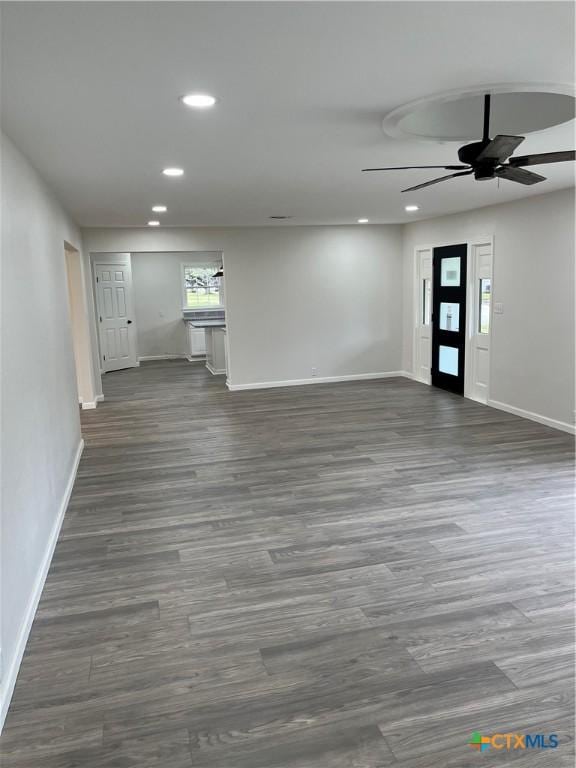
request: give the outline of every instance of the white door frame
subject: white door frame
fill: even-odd
[[[431,384],[431,360],[432,338],[432,323],[425,324],[423,320],[424,293],[423,288],[425,278],[430,280],[430,305],[429,310],[431,316],[432,296],[432,268],[433,246],[416,246],[414,253],[414,322],[413,345],[413,371],[415,379],[427,384]]]
[[[491,342],[494,287],[493,273],[494,245],[494,236],[486,236],[472,239],[468,244],[467,267],[467,300],[465,368],[464,396],[486,404],[489,399],[491,360]],[[479,301],[479,282],[481,278],[491,278],[491,292],[489,334],[478,334],[480,308]]]
[[[485,235],[467,239],[461,239],[451,242],[419,245],[414,248],[413,267],[413,379],[431,385],[430,371],[432,356],[432,324],[428,333],[423,332],[425,328],[422,323],[423,289],[423,279],[428,276],[427,258],[432,259],[435,248],[467,242],[467,269],[466,332],[464,389],[464,396],[485,403],[489,400],[489,378],[491,351],[492,318],[494,302],[492,298],[490,313],[490,333],[482,336],[484,360],[480,361],[478,350],[478,304],[476,292],[477,283],[480,277],[490,277],[492,281],[491,290],[494,297],[494,271],[493,267],[494,253],[494,235]],[[487,367],[485,387],[478,387],[480,365]],[[428,355],[423,353],[427,347]]]
[[[97,278],[97,267],[104,265],[115,265],[127,267],[127,276],[128,294],[126,298],[127,313],[132,321],[128,335],[128,339],[130,347],[130,359],[133,363],[127,367],[135,367],[139,366],[136,343],[136,324],[134,315],[132,289],[131,253],[91,253],[93,283],[95,298],[96,314],[97,312],[96,322],[98,330],[99,354],[101,372],[106,372],[106,364],[103,351],[104,347],[101,334],[102,324],[99,318],[103,317],[103,312]]]
[[[90,332],[90,313],[88,307],[88,295],[81,252],[65,240],[64,245],[64,252],[69,304],[69,314],[75,364],[78,395],[79,402],[83,409],[95,408],[99,399],[96,393],[96,383],[94,374],[92,342]]]

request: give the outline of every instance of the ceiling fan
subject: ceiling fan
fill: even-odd
[[[405,189],[401,192],[410,192],[457,177],[473,174],[476,180],[502,178],[526,185],[531,185],[544,181],[546,177],[524,169],[525,166],[571,161],[576,160],[576,151],[564,151],[511,157],[516,148],[526,139],[521,136],[496,135],[494,139],[489,138],[490,107],[491,99],[490,94],[485,94],[484,101],[483,136],[481,141],[475,142],[463,146],[457,151],[461,165],[444,165],[410,166],[362,169],[365,172],[431,168],[449,170],[455,172]]]

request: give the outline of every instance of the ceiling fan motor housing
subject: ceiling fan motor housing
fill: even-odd
[[[473,167],[474,171],[474,176],[476,180],[486,180],[493,179],[495,175],[494,172],[500,162],[495,158],[486,158],[477,162],[477,158],[480,154],[490,142],[490,140],[485,141],[474,142],[463,146],[458,150],[458,156],[460,161]]]
[[[480,141],[478,142],[474,142],[463,146],[458,149],[458,156],[461,163],[469,165],[473,165],[476,158],[487,145],[490,142]]]

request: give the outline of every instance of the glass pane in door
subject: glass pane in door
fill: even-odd
[[[459,321],[460,307],[459,303],[448,303],[440,302],[440,330],[457,332],[459,329]]]
[[[431,278],[425,278],[422,282],[423,299],[422,306],[422,325],[430,325],[431,319]]]
[[[478,282],[480,283],[479,290],[479,325],[478,332],[481,334],[489,334],[491,294],[491,278],[483,278]]]
[[[441,287],[460,287],[460,257],[451,257],[449,258],[443,258],[441,262]]]
[[[455,376],[458,376],[458,355],[459,353],[458,348],[440,345],[439,348],[439,360],[438,369],[440,372]]]

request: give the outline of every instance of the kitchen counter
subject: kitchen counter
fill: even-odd
[[[224,325],[218,326],[208,326],[204,329],[206,340],[206,367],[211,373],[216,375],[227,373],[226,346],[226,329]]]
[[[203,319],[195,320],[185,319],[185,321],[191,325],[196,328],[210,328],[225,327],[226,323],[224,319],[213,320]]]
[[[187,327],[190,352],[188,360],[192,362],[201,358],[205,359],[207,369],[214,375],[227,373],[226,348],[226,321],[224,312],[213,313],[203,312],[191,312],[183,317]]]

